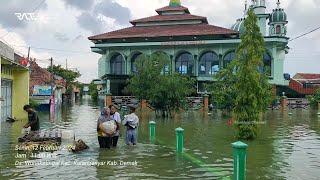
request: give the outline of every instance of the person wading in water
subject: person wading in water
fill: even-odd
[[[108,108],[104,108],[102,111],[101,115],[98,119],[97,125],[98,143],[99,141],[100,148],[105,148],[109,149],[111,148],[112,138],[116,130],[116,127],[114,127],[114,131],[110,132],[108,132],[104,129],[103,124],[109,121],[116,121],[110,116],[110,109]],[[116,126],[116,123],[114,122],[114,126]]]
[[[116,131],[112,138],[112,146],[115,147],[117,146],[117,143],[120,135],[120,131],[121,117],[119,113],[117,111],[117,107],[115,105],[111,105],[109,106],[111,113],[111,117],[116,121],[117,127]]]
[[[23,126],[24,128],[28,128],[31,127],[31,131],[38,131],[40,129],[40,125],[38,116],[35,110],[29,105],[25,105],[23,108],[28,114],[28,123]]]
[[[137,143],[137,128],[139,123],[139,119],[137,115],[135,113],[136,107],[134,105],[130,105],[128,106],[130,109],[130,114],[124,116],[124,121],[121,123],[127,127],[126,136],[126,144],[129,145],[136,145]]]

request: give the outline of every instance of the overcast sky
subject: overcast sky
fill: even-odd
[[[26,56],[27,52],[27,47],[31,45],[31,57],[37,58],[40,65],[46,67],[49,63],[48,58],[53,57],[55,64],[66,65],[66,59],[68,59],[68,68],[78,68],[83,76],[78,80],[84,82],[88,82],[97,77],[97,62],[100,55],[90,52],[90,48],[93,44],[86,37],[96,34],[110,31],[129,26],[129,20],[155,15],[155,9],[168,5],[169,0],[29,0],[0,0],[0,40],[10,44],[19,53]],[[320,73],[320,30],[289,43],[290,51],[286,58],[284,71],[293,75],[298,72]],[[188,7],[192,14],[200,15],[208,17],[210,24],[230,28],[237,18],[243,15],[244,0],[181,0],[183,5]],[[320,0],[282,0],[281,6],[284,8],[288,15],[288,36],[292,38],[316,28],[320,26]],[[27,21],[25,17],[21,21],[16,13],[29,13],[33,12],[37,14],[36,19]],[[267,8],[270,13],[276,6],[276,0],[267,0]]]

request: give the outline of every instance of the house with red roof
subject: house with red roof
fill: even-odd
[[[290,89],[294,91],[301,96],[314,94],[316,90],[320,88],[320,74],[312,74],[302,73],[298,73],[290,80],[289,87]]]
[[[58,104],[62,103],[62,96],[65,92],[66,82],[62,77],[56,75],[52,75],[47,69],[40,67],[36,62],[36,60],[34,60],[29,62],[30,64],[30,77],[29,88],[30,98],[34,100],[40,104],[44,106],[45,109],[49,107],[50,99],[52,94],[54,95],[55,103]]]
[[[98,65],[98,75],[103,85],[103,91],[105,94],[120,95],[126,95],[125,87],[128,79],[137,71],[135,63],[142,54],[149,55],[157,52],[161,52],[166,54],[170,62],[165,69],[168,73],[176,72],[194,77],[197,81],[196,84],[199,95],[205,91],[205,84],[214,82],[214,75],[221,69],[227,66],[231,61],[235,59],[235,50],[241,41],[240,36],[245,30],[244,25],[244,21],[249,8],[253,9],[258,18],[260,32],[263,34],[266,46],[266,51],[262,59],[264,64],[260,69],[269,73],[269,82],[276,87],[289,86],[289,80],[285,78],[283,69],[285,56],[288,52],[288,37],[286,37],[287,29],[287,16],[284,10],[280,6],[280,2],[275,6],[272,12],[268,13],[265,0],[254,0],[250,5],[246,3],[244,7],[244,13],[243,17],[239,18],[232,27],[222,27],[209,23],[207,18],[200,15],[195,15],[190,12],[189,9],[181,4],[180,0],[170,0],[169,5],[155,10],[156,15],[129,21],[133,25],[126,28],[87,37],[94,44],[91,48],[92,51],[101,55]],[[217,7],[212,7],[213,12]]]

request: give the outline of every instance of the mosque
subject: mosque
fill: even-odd
[[[104,93],[116,96],[127,95],[125,89],[128,80],[136,71],[135,62],[141,54],[145,54],[149,55],[158,52],[162,52],[166,54],[170,60],[169,68],[165,68],[165,70],[188,75],[194,77],[197,81],[197,92],[200,94],[205,92],[205,84],[214,81],[213,75],[223,68],[235,58],[235,50],[241,41],[240,36],[244,31],[244,22],[248,4],[245,2],[245,13],[244,17],[237,19],[233,27],[227,28],[209,24],[206,17],[191,14],[188,8],[181,5],[180,0],[171,0],[168,6],[156,10],[157,15],[140,19],[129,21],[133,25],[127,28],[92,36],[87,38],[95,44],[90,50],[101,55],[98,66],[98,75],[102,83]],[[290,78],[284,72],[284,64],[285,56],[288,52],[287,24],[287,16],[283,8],[281,8],[279,0],[272,12],[267,12],[265,0],[252,0],[250,6],[254,11],[258,18],[258,24],[260,28],[260,32],[263,34],[267,49],[263,57],[264,68],[268,69],[269,81],[274,87],[288,86]]]

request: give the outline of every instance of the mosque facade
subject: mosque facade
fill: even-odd
[[[250,6],[245,3],[245,12],[243,17],[236,20],[235,24],[231,27],[227,28],[209,24],[206,17],[191,14],[188,8],[181,5],[180,0],[171,0],[168,6],[156,10],[156,15],[140,19],[130,21],[131,27],[92,36],[87,38],[95,44],[91,48],[92,52],[101,54],[98,65],[98,76],[102,83],[103,91],[106,94],[111,94],[117,96],[128,95],[125,90],[128,80],[136,71],[135,63],[141,54],[150,55],[157,52],[161,52],[166,54],[170,60],[168,71],[176,72],[194,77],[197,81],[197,92],[200,94],[205,92],[205,84],[214,81],[214,75],[221,69],[225,67],[235,58],[235,50],[241,41],[240,36],[245,30],[244,25],[244,21],[246,17],[246,11],[249,7],[253,9],[258,18],[258,24],[265,41],[266,47],[266,51],[263,57],[264,68],[268,71],[270,84],[274,85],[274,87],[284,86],[288,86],[290,78],[284,72],[284,66],[285,56],[288,52],[287,22],[287,16],[284,10],[280,6],[279,0],[272,12],[267,12],[266,4],[265,0],[252,0]]]

